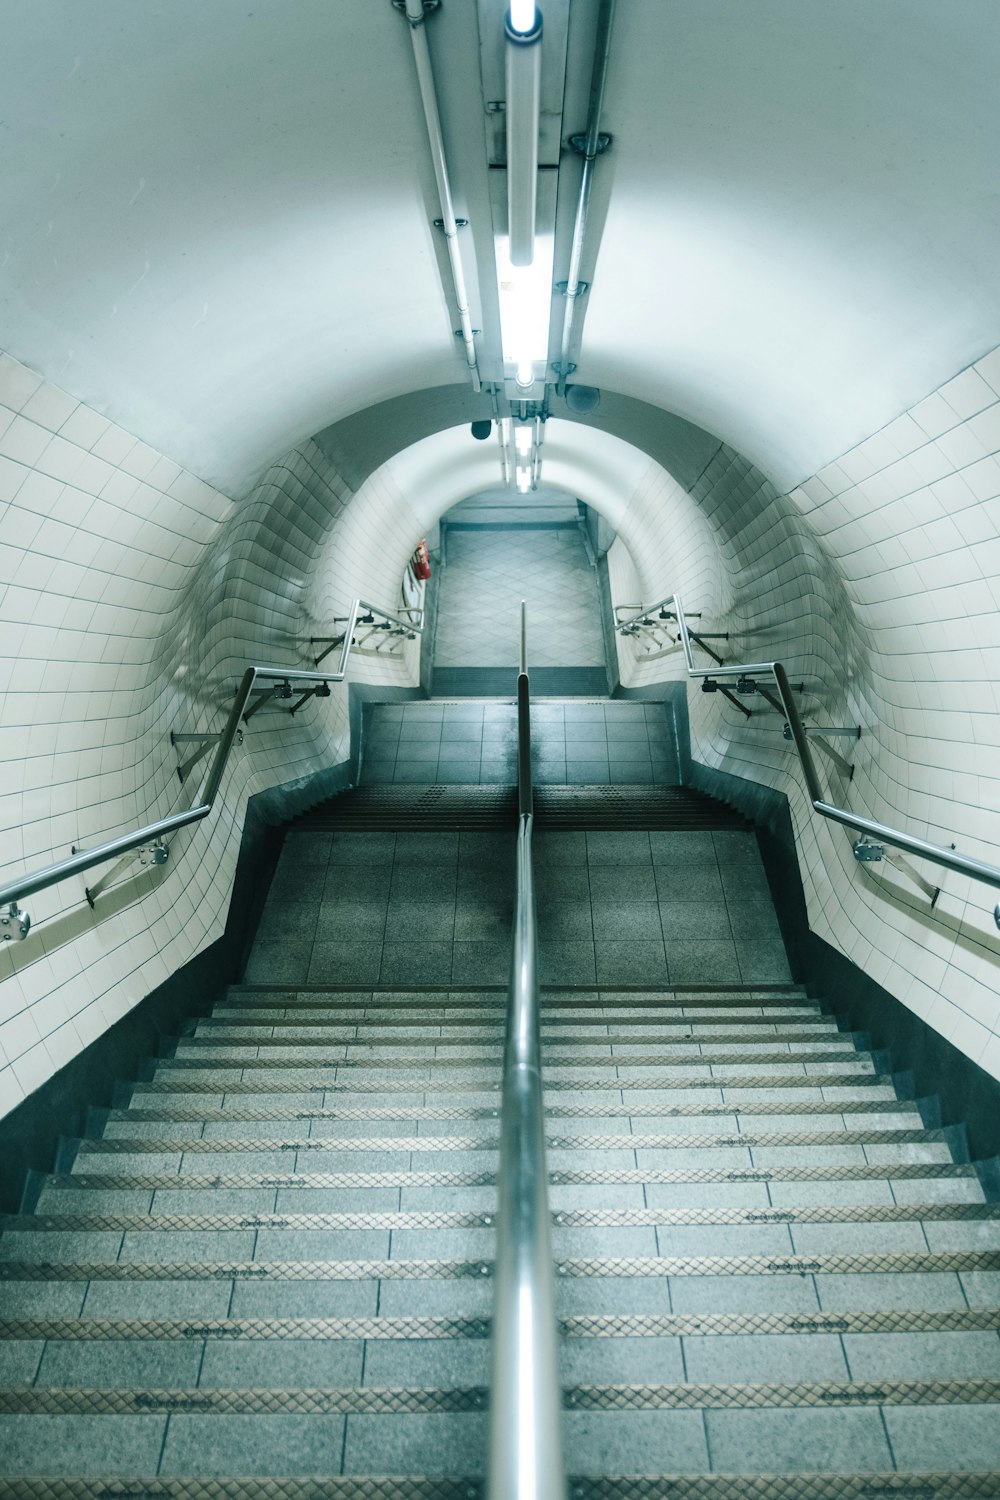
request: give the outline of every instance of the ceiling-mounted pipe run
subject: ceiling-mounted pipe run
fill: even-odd
[[[509,258],[513,267],[531,266],[534,256],[537,192],[541,90],[541,54],[542,18],[535,5],[520,0],[512,4],[505,21],[506,85],[506,128]]]
[[[405,0],[405,17],[408,23],[431,155],[439,196],[443,232],[446,238],[455,298],[457,303],[466,362],[474,391],[478,393],[482,388],[468,296],[458,240],[458,228],[454,211],[436,92],[424,26],[425,16],[423,0]]]
[[[588,123],[583,148],[583,167],[577,203],[565,297],[564,318],[559,359],[557,393],[565,397],[567,377],[571,369],[570,361],[574,329],[576,301],[586,290],[586,284],[581,282],[580,273],[595,161],[609,141],[601,142],[600,122],[609,61],[611,36],[616,0],[602,0],[598,18],[597,38],[591,84]]]

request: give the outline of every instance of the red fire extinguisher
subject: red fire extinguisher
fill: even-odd
[[[431,570],[429,552],[426,539],[422,539],[416,548],[411,558],[410,564],[414,577],[419,581],[427,581],[431,576]]]

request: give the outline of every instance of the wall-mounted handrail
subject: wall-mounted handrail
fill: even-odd
[[[372,624],[372,628],[364,639],[368,639],[375,631],[387,628],[375,624],[365,616],[377,616],[394,627],[385,639],[390,640],[405,636],[411,639],[424,633],[426,613],[423,607],[405,608],[402,613],[387,610],[360,599],[355,602],[356,608],[351,616],[336,617],[334,623],[346,623],[352,618],[356,626],[362,624]],[[318,665],[345,641],[345,634],[331,637],[310,637],[310,645],[325,645],[326,649],[314,658],[314,665]]]
[[[840,807],[830,802],[824,797],[813,757],[784,666],[779,661],[767,661],[700,668],[695,665],[691,645],[691,639],[680,597],[675,595],[661,602],[663,606],[670,604],[677,618],[688,677],[694,679],[715,678],[721,676],[753,677],[757,674],[768,674],[773,678],[798,756],[812,809],[821,816],[884,843],[1000,890],[1000,868]],[[1000,904],[993,913],[1000,927]]]
[[[530,706],[526,660],[525,606],[522,602],[520,671],[518,677],[519,797],[513,946],[504,1050],[493,1322],[493,1364],[488,1469],[489,1500],[559,1500],[565,1493],[561,1438],[561,1395],[545,1141],[539,1014],[536,917],[531,850],[533,817],[530,757]]]
[[[167,816],[125,835],[112,839],[0,886],[0,908],[4,908],[32,895],[141,847],[177,830],[206,818],[213,808],[242,718],[257,681],[322,684],[342,682],[345,678],[360,601],[355,600],[351,609],[337,670],[329,673],[267,665],[248,666],[240,683],[225,726],[219,738],[215,754],[199,801],[190,808]]]

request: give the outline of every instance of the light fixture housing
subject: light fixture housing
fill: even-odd
[[[522,267],[531,265],[534,256],[540,123],[542,17],[536,5],[525,0],[513,0],[505,21],[506,85],[506,119],[508,222],[511,264]]]
[[[549,328],[551,315],[553,238],[550,233],[539,236],[533,265],[518,268],[511,263],[508,238],[500,234],[495,241],[502,348],[506,380],[513,380],[519,399],[530,399],[527,395],[544,375],[548,356]]]

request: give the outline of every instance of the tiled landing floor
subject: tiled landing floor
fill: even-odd
[[[439,574],[440,596],[434,646],[434,667],[510,667],[519,657],[519,603],[524,598],[528,607],[529,667],[604,666],[605,652],[595,571],[590,564],[577,526],[546,530],[514,526],[501,530],[448,530],[447,564]]]
[[[506,833],[301,833],[288,834],[246,975],[247,983],[357,985],[502,985],[508,981],[514,837]],[[791,982],[754,834],[741,832],[539,833],[534,840],[542,983],[582,985]]]
[[[419,701],[400,706],[377,705],[371,710],[361,781],[464,784],[513,783],[516,779],[516,709],[512,703]],[[639,703],[610,700],[583,702],[549,700],[532,705],[533,777],[538,784],[677,784],[679,776],[672,730],[663,703]]]

